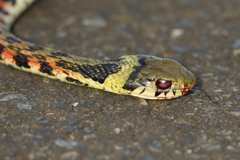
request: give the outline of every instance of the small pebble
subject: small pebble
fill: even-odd
[[[74,107],[75,107],[80,103],[76,102],[71,105]]]
[[[229,113],[236,116],[240,116],[240,111],[232,111],[230,112]]]
[[[127,157],[130,155],[131,151],[128,149],[123,151],[123,155]]]
[[[163,150],[162,143],[156,140],[154,140],[152,144],[148,147],[150,151],[155,152],[161,152]]]
[[[62,38],[66,37],[67,36],[67,32],[63,31],[59,31],[57,34],[57,37]]]
[[[217,144],[216,145],[207,143],[207,144],[202,145],[202,148],[207,151],[221,151],[222,149],[221,145]]]
[[[139,159],[142,160],[158,160],[151,155],[146,155],[148,156],[145,156]]]
[[[227,146],[226,149],[232,151],[234,151],[236,149],[232,146]]]
[[[73,120],[68,122],[67,121],[66,125],[71,126],[72,126],[79,122],[79,120]]]
[[[215,74],[211,73],[204,73],[206,74],[201,74],[201,76],[213,76]]]
[[[49,129],[45,127],[39,127],[38,130],[42,132],[46,132],[50,130],[51,129]]]
[[[233,49],[240,48],[240,39],[236,39],[232,44],[232,47]]]
[[[202,102],[204,100],[200,99],[194,99],[195,102]]]
[[[240,49],[234,49],[233,52],[233,56],[236,57],[240,55]]]
[[[215,89],[217,90],[213,90],[213,92],[217,92],[220,93],[224,91],[221,89]]]
[[[47,136],[39,134],[27,133],[23,133],[24,136],[37,138],[38,139],[46,139],[47,137]]]
[[[75,148],[79,146],[79,143],[78,143],[74,141],[69,141],[58,139],[54,141],[54,144],[58,146],[59,147],[70,149],[71,149]]]
[[[21,102],[17,104],[17,107],[21,110],[31,110],[33,106],[36,106],[38,104],[34,102],[29,102],[23,103]]]
[[[185,32],[181,29],[173,29],[171,32],[171,38],[173,38],[174,39],[179,37],[183,35],[184,33]]]
[[[67,109],[66,104],[63,102],[59,102],[56,106],[57,108],[62,109]]]
[[[186,115],[195,115],[195,113],[186,113]]]
[[[132,33],[131,32],[128,28],[128,27],[123,24],[119,24],[121,25],[117,25],[115,28],[116,31],[122,35],[130,38],[131,36],[132,38]]]
[[[84,140],[88,140],[96,137],[96,135],[94,134],[87,134],[89,135],[84,135],[83,138]]]
[[[170,45],[170,49],[174,51],[174,52],[183,53],[187,52],[187,48],[185,48],[184,46],[176,45],[172,45],[174,44]]]
[[[43,121],[39,121],[38,124],[41,125],[47,124],[51,121],[47,120],[41,120]]]
[[[82,24],[85,26],[102,27],[108,26],[107,25],[107,20],[106,22],[103,18],[96,16],[92,16],[94,17],[84,17],[82,21]]]
[[[119,134],[121,130],[119,129],[121,128],[115,128],[113,131],[114,133]]]
[[[147,106],[148,106],[148,104],[146,100],[144,99],[140,99],[139,102],[140,100],[140,105]]]
[[[22,94],[8,94],[8,95],[0,99],[0,101],[7,101],[15,99],[21,99],[26,97]]]
[[[9,115],[6,114],[0,114],[0,119],[5,117]]]
[[[76,151],[71,151],[69,152],[64,153],[60,156],[60,160],[75,160],[80,159],[79,156],[81,155]]]

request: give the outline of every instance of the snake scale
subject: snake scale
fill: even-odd
[[[27,42],[20,39],[11,33],[9,28],[22,12],[28,8],[35,0],[0,0],[0,62],[18,69],[40,75],[72,84],[90,87],[99,89],[119,94],[130,95],[147,99],[169,99],[178,97],[183,95],[196,85],[196,77],[179,63],[171,59],[165,58],[160,58],[148,55],[128,55],[112,60],[98,60],[74,56],[67,53]]]

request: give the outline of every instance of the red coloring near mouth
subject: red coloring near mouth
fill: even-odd
[[[184,88],[180,91],[184,94],[188,92],[191,88],[192,87],[186,87]]]

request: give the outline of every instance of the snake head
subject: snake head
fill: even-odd
[[[178,97],[183,95],[189,91],[189,90],[195,86],[196,82],[196,78],[193,74],[180,64],[174,60],[166,58],[159,58],[154,56],[150,56],[140,55],[138,59],[139,66],[135,66],[134,69],[129,78],[123,87],[123,88],[131,90],[130,95],[148,99],[169,99]]]

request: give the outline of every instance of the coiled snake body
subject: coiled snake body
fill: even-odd
[[[78,85],[91,87],[119,94],[131,95],[134,96],[149,99],[169,99],[181,96],[190,90],[196,83],[196,79],[193,74],[177,62],[173,60],[165,58],[159,58],[154,56],[144,55],[131,55],[123,56],[117,59],[109,60],[97,60],[73,56],[64,52],[44,47],[24,41],[10,33],[9,28],[16,18],[29,6],[36,0],[0,0],[0,62],[25,71],[59,80],[65,82]]]

